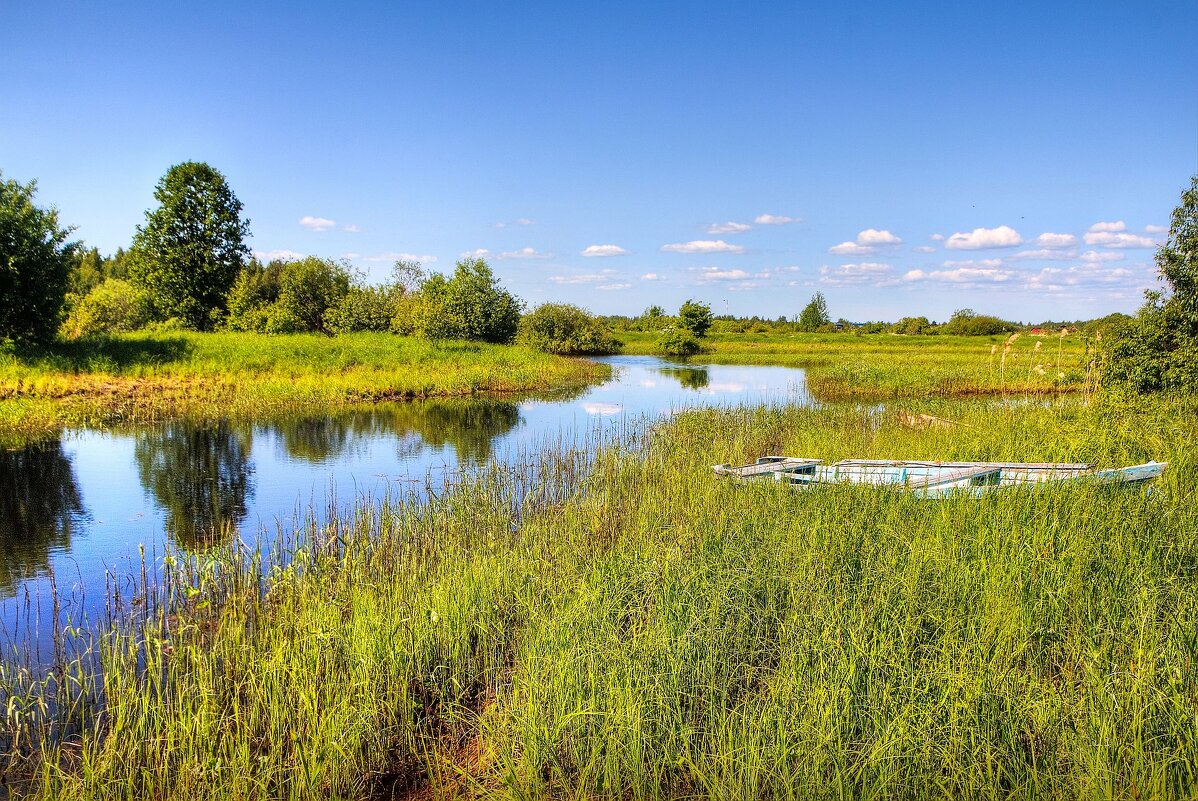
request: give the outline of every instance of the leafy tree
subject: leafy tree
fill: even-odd
[[[279,292],[276,304],[278,311],[295,322],[295,331],[329,333],[325,325],[325,317],[328,310],[336,306],[349,292],[351,278],[347,267],[332,260],[308,257],[287,263],[281,273],[279,281]]]
[[[188,162],[171,167],[159,182],[154,193],[159,207],[146,212],[146,224],[135,232],[129,268],[131,281],[149,291],[160,316],[179,318],[198,330],[210,330],[223,315],[229,293],[249,253],[244,241],[249,234],[249,221],[242,219],[242,205],[229,187],[223,175],[206,163]]]
[[[78,243],[68,241],[72,228],[60,228],[56,209],[41,209],[32,202],[37,189],[35,180],[23,185],[0,174],[0,338],[46,341],[52,338],[57,331],[67,290],[72,259],[78,248]]]
[[[522,303],[513,295],[500,287],[491,269],[484,260],[471,258],[458,262],[452,277],[448,279],[437,273],[426,279],[421,286],[417,328],[423,335],[431,339],[460,339],[499,343],[510,343],[517,334]]]
[[[813,332],[831,323],[825,298],[820,292],[816,292],[807,305],[800,314],[797,321],[798,330],[804,332]]]
[[[678,327],[689,332],[697,339],[703,338],[713,323],[713,318],[711,307],[707,304],[690,299],[680,306],[678,314]]]
[[[351,285],[345,295],[325,313],[324,322],[326,330],[333,334],[340,334],[366,331],[385,332],[389,330],[396,310],[396,299],[403,294],[402,290],[392,286],[361,286]]]
[[[622,347],[622,343],[614,338],[604,324],[581,308],[565,304],[543,304],[520,320],[518,341],[544,352],[561,355],[595,355],[617,353]]]
[[[1141,392],[1165,389],[1198,390],[1198,176],[1194,176],[1189,189],[1183,191],[1180,204],[1173,212],[1168,239],[1157,251],[1156,261],[1160,275],[1167,285],[1166,291],[1148,291],[1145,303],[1134,320],[1116,326],[1106,350],[1105,378],[1111,383],[1127,385]]]

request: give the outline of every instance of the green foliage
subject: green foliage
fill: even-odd
[[[971,309],[966,308],[955,311],[948,322],[941,326],[940,331],[945,334],[967,336],[990,336],[1014,331],[1018,328],[1016,324],[993,316],[985,315],[980,315]]]
[[[281,273],[279,281],[279,293],[276,305],[281,315],[295,320],[295,331],[329,333],[325,325],[325,315],[328,310],[338,305],[349,291],[351,278],[347,266],[328,259],[308,257],[288,263]]]
[[[151,300],[146,292],[121,279],[109,278],[95,287],[85,296],[75,303],[62,328],[62,334],[69,339],[134,331],[146,327],[153,319]]]
[[[1109,383],[1127,386],[1137,391],[1148,392],[1165,389],[1198,390],[1198,176],[1194,176],[1189,189],[1183,192],[1180,205],[1173,212],[1168,240],[1156,253],[1157,268],[1169,289],[1168,293],[1148,292],[1146,302],[1134,320],[1115,327],[1104,354],[1105,362],[1104,377]]]
[[[796,322],[798,330],[802,332],[814,332],[831,323],[826,301],[822,293],[816,292],[807,305],[800,314]]]
[[[331,334],[341,334],[367,331],[382,332],[390,330],[396,307],[396,302],[403,292],[396,287],[388,286],[373,287],[351,285],[345,295],[325,313],[324,322],[325,327]]]
[[[273,261],[265,268],[256,262],[251,262],[242,270],[229,293],[229,314],[225,325],[231,330],[273,333],[333,333],[327,322],[350,325],[352,309],[347,308],[326,321],[327,313],[340,306],[350,291],[352,278],[346,265],[334,261],[312,257],[289,261]],[[343,330],[364,330],[350,327]]]
[[[597,355],[618,353],[623,344],[615,339],[602,322],[581,308],[565,304],[543,304],[521,319],[517,341],[541,351],[559,355]]]
[[[677,321],[678,327],[689,332],[696,338],[700,339],[704,337],[712,325],[713,317],[710,305],[689,298],[680,306]]]
[[[244,241],[249,233],[249,223],[241,217],[242,205],[229,187],[223,175],[205,163],[187,162],[171,167],[158,184],[154,194],[160,206],[147,212],[145,227],[139,226],[134,238],[129,267],[130,280],[150,292],[158,314],[163,317],[177,316],[198,330],[209,330],[223,317],[229,293],[249,252]]]
[[[694,355],[701,351],[702,347],[699,341],[690,330],[680,327],[673,327],[665,330],[661,335],[656,344],[656,351],[661,354],[671,356],[682,357]]]
[[[933,333],[934,329],[927,317],[921,316],[919,317],[905,317],[899,320],[893,327],[894,333],[906,335],[919,335],[927,333]]]
[[[420,307],[417,313],[416,328],[420,334],[430,339],[460,339],[502,344],[512,342],[518,330],[522,303],[510,293],[500,287],[491,269],[484,260],[471,258],[458,262],[452,277],[448,279],[439,274],[432,275],[423,282],[420,291]]]
[[[23,185],[0,174],[0,338],[37,341],[49,341],[57,331],[68,286],[70,265],[79,245],[67,240],[73,229],[59,227],[57,209],[41,209],[32,202],[37,189],[35,180]]]

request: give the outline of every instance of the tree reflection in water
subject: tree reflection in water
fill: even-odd
[[[180,421],[151,432],[140,433],[135,444],[135,458],[141,483],[145,489],[165,510],[167,530],[179,546],[189,550],[204,549],[215,544],[227,534],[235,530],[247,515],[247,499],[252,496],[250,455],[251,439],[247,432],[237,430],[227,422],[201,426]]]
[[[693,390],[700,390],[706,388],[710,382],[709,372],[706,366],[672,366],[658,368],[658,373],[677,379],[682,387]]]
[[[516,403],[491,399],[440,399],[379,406],[327,417],[290,419],[277,422],[268,427],[277,431],[283,448],[291,458],[317,464],[343,457],[357,446],[382,437],[395,437],[401,458],[416,457],[427,448],[451,447],[461,462],[481,463],[490,457],[495,440],[509,432],[520,423],[519,407]]]
[[[47,571],[51,551],[68,549],[75,524],[85,513],[71,460],[63,452],[61,442],[55,441],[30,446],[16,451],[0,450],[0,594],[11,596],[22,581]]]

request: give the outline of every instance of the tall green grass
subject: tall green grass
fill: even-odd
[[[301,533],[297,546],[266,554],[216,552],[175,568],[166,596],[136,623],[119,626],[101,640],[103,714],[73,713],[74,736],[49,740],[31,690],[9,676],[9,775],[29,798],[360,798],[391,797],[622,798],[1191,798],[1198,792],[1198,508],[1193,493],[1198,407],[1178,401],[1022,404],[936,401],[917,407],[957,421],[951,429],[906,429],[898,410],[848,406],[687,412],[662,425],[564,455],[546,452],[535,470],[491,468],[423,503],[402,499]],[[878,488],[832,487],[812,491],[715,480],[708,465],[769,452],[830,458],[895,456],[1126,463],[1152,457],[1174,463],[1153,490],[1065,486],[936,501]]]

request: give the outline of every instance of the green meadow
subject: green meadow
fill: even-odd
[[[553,356],[522,347],[458,341],[433,342],[426,339],[367,332],[336,337],[302,334],[279,336],[251,333],[180,333],[136,333],[34,346],[0,346],[0,444],[13,444],[48,435],[67,426],[138,424],[183,416],[200,419],[241,418],[282,413],[319,413],[361,403],[481,394],[528,393],[581,387],[608,376],[607,368],[588,361]]]
[[[267,552],[230,549],[169,561],[166,587],[134,598],[130,614],[89,645],[100,671],[66,657],[47,680],[13,664],[5,674],[8,781],[18,796],[49,799],[700,798],[1193,798],[1198,789],[1198,504],[1194,500],[1198,407],[1192,399],[1044,392],[1005,382],[996,395],[971,392],[873,402],[695,411],[571,451],[528,454],[536,470],[490,467],[422,502],[402,498],[299,531],[292,546]],[[1155,459],[1172,465],[1152,489],[1068,485],[929,501],[884,488],[836,486],[811,490],[716,480],[709,465],[764,455],[1134,463]],[[801,363],[817,376],[841,349],[884,374],[926,381],[935,359],[917,354],[936,347],[950,367],[988,358],[990,343],[812,337],[794,342],[716,342],[713,359],[760,347],[761,363]],[[933,415],[953,425],[913,429],[909,415]],[[1080,349],[1066,338],[1065,346],[1076,370]]]

